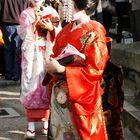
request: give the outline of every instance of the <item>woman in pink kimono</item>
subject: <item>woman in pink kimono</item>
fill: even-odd
[[[39,121],[44,121],[43,133],[47,135],[48,129],[49,105],[48,102],[47,87],[42,86],[42,81],[46,72],[45,68],[45,64],[46,60],[52,53],[52,47],[55,40],[55,37],[60,30],[61,29],[61,25],[59,21],[59,16],[55,9],[50,6],[43,1],[45,0],[32,0],[32,6],[23,11],[19,19],[20,23],[20,27],[18,32],[23,42],[21,47],[22,51],[22,68],[21,89],[21,102],[25,108],[27,117],[28,125],[27,131],[25,137],[25,139],[31,138],[34,139],[35,135],[35,127],[34,122]]]

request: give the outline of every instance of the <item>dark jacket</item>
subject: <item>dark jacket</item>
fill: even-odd
[[[28,7],[30,3],[29,0],[0,0],[0,24],[19,24],[19,16],[23,10],[27,8]]]

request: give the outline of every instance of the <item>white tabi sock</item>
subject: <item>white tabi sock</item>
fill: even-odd
[[[44,121],[44,128],[47,129],[48,129],[48,121]]]
[[[28,130],[32,131],[33,133],[35,130],[35,123],[33,122],[28,122]]]

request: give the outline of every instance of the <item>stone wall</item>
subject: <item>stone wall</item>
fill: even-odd
[[[132,44],[114,44],[112,47],[111,52],[112,62],[113,62],[118,65],[121,65],[124,71],[124,76],[125,74],[126,78],[128,78],[134,81],[135,82],[136,96],[140,96],[140,42],[135,42]]]

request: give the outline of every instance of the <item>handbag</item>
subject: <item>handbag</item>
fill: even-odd
[[[0,30],[0,45],[4,45],[3,35],[1,29]]]
[[[55,57],[55,58],[61,65],[66,66],[66,65],[69,66],[67,65],[74,66],[80,66],[82,67],[86,65],[85,60],[85,56],[84,54],[79,52],[76,48],[69,44],[68,44],[61,52],[59,56]],[[48,84],[52,77],[49,73],[46,73],[45,77],[42,83],[43,86],[46,86]],[[55,73],[56,76],[60,79],[64,77],[62,74]]]
[[[86,64],[83,58],[78,55],[74,54],[72,55],[70,55],[60,59],[58,61],[61,65],[66,66],[64,65],[78,66],[85,66]],[[48,84],[52,77],[49,73],[47,73],[44,78],[42,84],[44,86],[46,86]],[[57,74],[56,72],[56,75],[61,76],[61,74]]]

